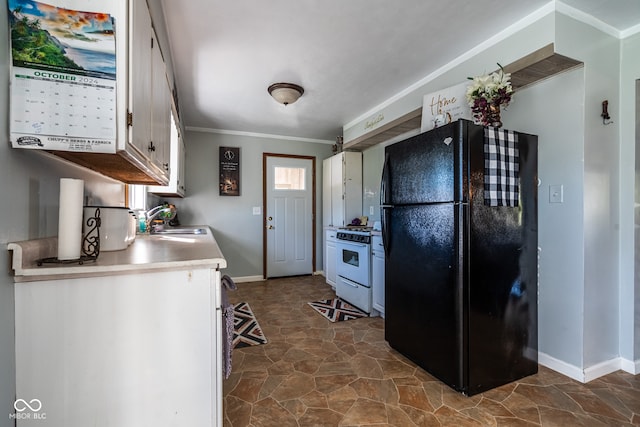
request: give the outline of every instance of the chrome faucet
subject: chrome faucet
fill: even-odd
[[[171,204],[164,204],[155,207],[149,210],[145,213],[146,217],[147,226],[147,230],[153,231],[151,227],[153,221],[157,216],[161,215],[164,223],[167,223],[171,220],[176,217],[177,211],[175,205]]]

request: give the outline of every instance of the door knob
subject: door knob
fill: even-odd
[[[273,225],[272,225],[270,225],[266,228],[270,230],[275,228],[274,227]]]
[[[268,221],[272,221],[273,219],[270,215],[267,219]]]

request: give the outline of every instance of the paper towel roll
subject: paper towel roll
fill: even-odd
[[[84,184],[84,180],[65,178],[60,178],[59,214],[58,237],[58,260],[70,260],[79,259],[81,254],[82,236],[82,231]]]

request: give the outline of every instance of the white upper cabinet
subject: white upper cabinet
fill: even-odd
[[[170,173],[170,132],[171,92],[167,81],[165,64],[145,0],[133,0],[130,4],[129,82],[129,99],[127,111],[128,141],[126,149],[133,157],[141,157],[142,161],[152,174],[161,178],[161,184],[168,184]]]
[[[362,215],[362,152],[341,152],[323,161],[323,226],[343,227],[351,223],[353,219]]]
[[[170,138],[170,175],[169,184],[165,186],[149,186],[147,191],[166,197],[184,197],[186,189],[185,184],[185,156],[186,158],[185,143],[183,137],[184,133],[176,120],[177,115],[173,108],[169,118],[171,127]]]

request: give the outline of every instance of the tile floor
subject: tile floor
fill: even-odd
[[[538,374],[472,397],[466,397],[453,391],[389,347],[384,338],[384,320],[378,317],[331,323],[308,306],[306,302],[335,297],[334,293],[321,276],[307,276],[238,284],[238,290],[229,294],[232,302],[248,301],[267,339],[267,344],[234,350],[232,375],[224,382],[224,426],[231,426],[563,426],[640,426],[640,375],[635,376],[619,371],[584,385],[541,366]]]

